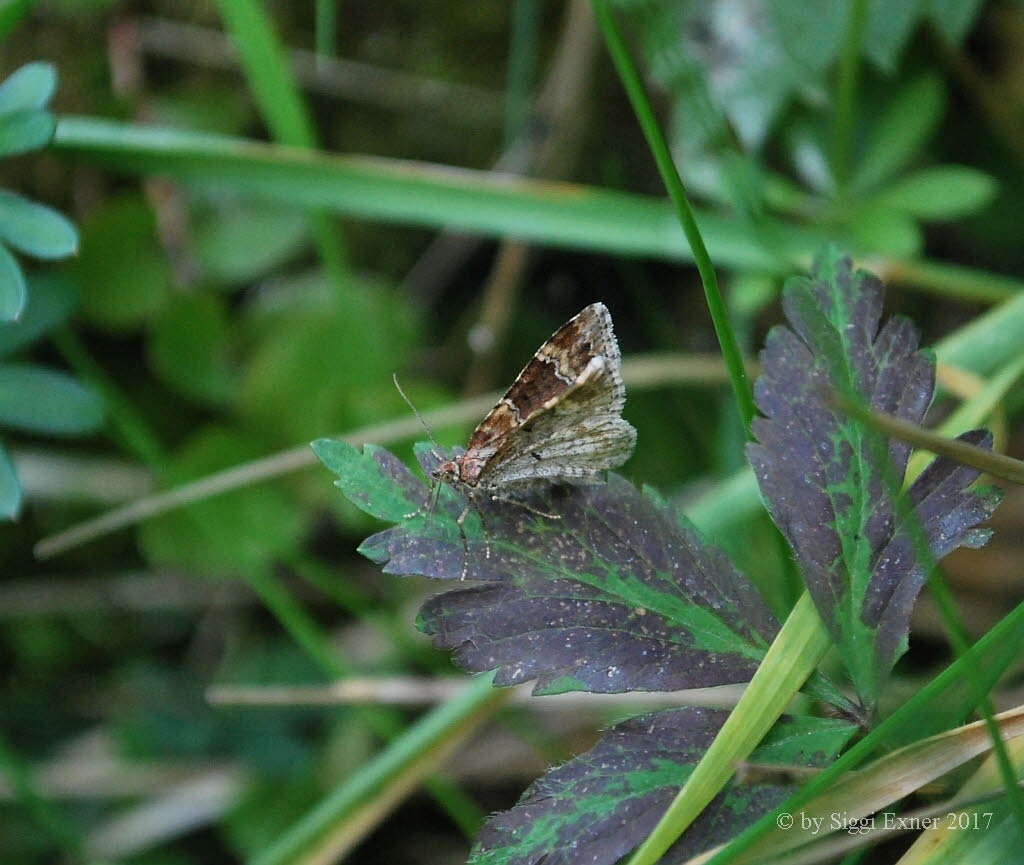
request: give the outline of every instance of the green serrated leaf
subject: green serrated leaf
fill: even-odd
[[[26,287],[23,273],[17,261],[5,247],[0,243],[0,322],[15,322],[22,315],[26,302]]]
[[[174,294],[156,316],[151,329],[147,346],[150,362],[156,372],[170,385],[187,396],[214,403],[222,402],[230,394],[233,378],[227,355],[228,328],[223,299],[210,293]]]
[[[0,117],[0,157],[24,153],[39,149],[47,145],[52,138],[55,130],[55,120],[49,112],[39,109],[23,109]]]
[[[312,443],[312,449],[328,469],[339,477],[335,483],[347,498],[364,511],[374,517],[391,522],[400,522],[406,515],[420,507],[425,502],[426,492],[422,485],[392,469],[391,462],[393,458],[387,451],[372,444],[365,445],[362,452],[345,442],[323,438]]]
[[[22,496],[21,486],[13,464],[6,449],[0,444],[0,518],[9,519],[15,519],[20,511]]]
[[[997,184],[992,176],[973,167],[953,165],[943,165],[919,170],[890,184],[874,199],[884,206],[923,219],[946,220],[953,219],[978,212],[990,203],[997,193]]]
[[[916,331],[908,320],[896,317],[881,325],[883,286],[865,271],[854,271],[850,260],[831,247],[818,256],[810,279],[791,279],[784,292],[784,308],[791,328],[774,328],[761,355],[763,372],[756,386],[757,405],[765,417],[756,419],[752,429],[759,443],[747,447],[768,510],[790,544],[824,623],[838,644],[844,664],[865,707],[874,707],[882,682],[906,647],[910,611],[924,580],[923,566],[917,562],[909,531],[899,522],[886,477],[902,478],[911,447],[895,439],[886,443],[830,406],[828,388],[856,396],[876,409],[920,425],[934,391],[934,357],[918,348]],[[979,472],[944,460],[936,460],[906,493],[936,558],[959,546],[981,546],[988,536],[974,527],[990,515],[999,499],[969,489]],[[968,433],[973,444],[986,444],[983,435]],[[879,452],[886,455],[890,465],[879,465]]]
[[[98,394],[61,371],[25,364],[0,364],[0,424],[22,430],[57,435],[76,435],[93,431],[99,427],[103,419],[103,404]]]
[[[47,274],[32,276],[29,281],[30,289],[21,317],[15,322],[0,323],[0,358],[8,356],[29,345],[61,324],[70,314],[76,304],[76,293],[72,284],[66,277]]]
[[[866,148],[856,167],[852,182],[853,188],[862,191],[878,186],[918,155],[936,130],[941,119],[945,103],[945,93],[941,81],[935,77],[926,75],[913,80],[898,91],[884,111],[871,132]]]
[[[74,254],[77,250],[78,240],[74,225],[65,217],[53,208],[30,201],[21,196],[6,190],[0,190],[0,238],[16,249],[28,255],[43,259],[55,259]]]
[[[46,107],[56,89],[57,83],[57,72],[53,64],[44,62],[33,62],[22,66],[0,83],[0,116],[26,109],[42,109]]]
[[[728,712],[684,707],[635,717],[608,729],[595,748],[552,770],[532,784],[515,807],[492,817],[481,831],[470,858],[471,865],[566,865],[583,862],[593,865],[613,865],[644,840],[708,748]],[[730,838],[787,797],[787,788],[766,784],[741,784],[733,782],[718,796],[660,860],[668,865],[682,862]],[[831,761],[856,730],[852,725],[831,719],[784,717],[775,725],[749,760],[781,766],[820,766]]]
[[[555,489],[523,497],[532,508],[560,517],[556,520],[507,502],[480,502],[486,521],[486,537],[479,513],[470,511],[464,546],[456,521],[465,508],[464,499],[445,486],[436,489],[437,499],[429,509],[420,509],[429,496],[426,486],[389,452],[368,446],[361,455],[348,445],[320,440],[313,447],[339,477],[338,485],[356,506],[397,525],[366,540],[359,550],[389,572],[460,581],[464,575],[490,584],[434,596],[422,609],[419,622],[439,646],[454,649],[455,662],[474,672],[499,667],[495,683],[505,685],[537,679],[535,693],[553,693],[573,689],[607,692],[674,689],[748,680],[778,627],[758,593],[737,573],[720,549],[707,545],[692,527],[614,474],[605,484]],[[425,445],[419,452],[427,475],[438,458]]]

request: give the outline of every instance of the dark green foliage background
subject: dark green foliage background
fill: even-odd
[[[15,788],[24,776],[42,799],[0,797],[0,860],[34,863],[108,855],[102,839],[119,818],[197,772],[224,772],[232,786],[224,807],[193,826],[110,858],[148,865],[190,865],[241,860],[262,850],[374,754],[423,710],[210,706],[208,685],[321,685],[339,676],[456,675],[448,656],[414,632],[413,612],[436,587],[383,575],[355,547],[384,525],[343,500],[321,466],[286,473],[162,515],[42,562],[32,554],[38,540],[111,507],[327,436],[410,416],[390,379],[395,371],[421,411],[506,385],[553,328],[594,299],[610,306],[624,354],[717,352],[699,283],[671,213],[655,202],[544,189],[539,204],[496,205],[499,220],[444,279],[412,270],[439,229],[472,211],[476,179],[455,175],[468,188],[463,204],[428,185],[368,194],[327,217],[299,206],[327,186],[327,163],[316,162],[308,185],[284,183],[272,200],[247,194],[247,182],[207,176],[185,185],[165,152],[139,178],[126,155],[98,155],[80,142],[46,147],[53,121],[76,115],[124,122],[114,139],[141,123],[262,140],[290,140],[235,64],[197,63],[198,32],[219,41],[227,28],[215,4],[43,0],[0,6],[0,78],[36,60],[55,63],[57,91],[13,145],[0,115],[0,187],[47,207],[49,226],[26,241],[5,197],[0,202],[0,243],[26,278],[21,321],[0,324],[0,511],[20,515],[0,524],[0,777]],[[1024,290],[1023,211],[1024,99],[1018,67],[1024,9],[1014,3],[869,2],[845,170],[835,167],[835,92],[848,4],[809,18],[803,1],[772,3],[772,17],[731,20],[759,50],[740,50],[707,25],[711,2],[619,2],[615,8],[649,77],[719,273],[744,352],[753,357],[781,316],[783,278],[805,271],[823,241],[836,241],[890,282],[886,311],[909,315],[932,345]],[[387,93],[365,84],[331,95],[319,86],[303,90],[320,149],[488,171],[516,133],[515,94],[536,94],[559,47],[563,5],[522,0],[512,4],[339,3],[336,56],[442,82],[434,102],[406,81]],[[722,498],[744,466],[742,429],[720,371],[701,368],[682,385],[673,376],[630,388],[626,416],[639,429],[639,450],[620,472],[639,487],[648,482],[713,535],[782,619],[797,590],[780,569],[766,512]],[[534,174],[661,200],[664,189],[598,38],[571,106],[525,128],[558,139],[558,157]],[[499,768],[467,751],[462,786],[475,802],[464,822],[478,826],[485,813],[511,808],[544,766],[588,751],[597,729],[625,715],[594,708],[560,720],[516,707],[488,724],[484,738],[509,749]],[[431,796],[417,792],[357,849],[358,862],[464,862],[471,843]],[[1010,531],[992,555],[949,567],[975,635],[1005,612],[1017,596],[1005,562],[1020,560],[1012,533],[1021,505],[1011,492],[1005,507]],[[942,633],[924,614],[882,710],[950,657]],[[284,45],[311,51],[317,37],[314,3],[261,2]],[[533,237],[526,266],[506,296],[486,289],[504,235]],[[498,352],[481,360],[469,347],[485,295],[501,309]],[[987,376],[1021,350],[1005,343],[960,346],[959,362]],[[1020,457],[1020,387],[1004,400],[1003,441]],[[395,199],[422,218],[365,219],[374,205]],[[75,789],[69,767],[77,759],[108,774]],[[463,444],[474,420],[434,430],[445,446]],[[383,443],[411,466],[415,436]],[[77,226],[76,246],[56,212]],[[943,393],[935,417],[954,405]]]

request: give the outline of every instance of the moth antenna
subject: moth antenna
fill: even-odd
[[[397,373],[393,373],[393,380],[397,390],[403,399],[421,423],[428,435],[437,450],[434,454],[443,459],[440,455],[442,448],[429,426],[421,414],[403,390],[397,378]]]

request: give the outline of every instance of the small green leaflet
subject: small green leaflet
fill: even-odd
[[[578,865],[613,865],[647,837],[728,716],[726,711],[684,707],[638,716],[608,729],[593,749],[548,772],[527,789],[517,806],[493,816],[481,830],[469,865]],[[727,840],[786,798],[789,789],[766,784],[744,785],[732,781],[660,860],[663,865],[674,865]],[[833,759],[857,728],[839,720],[808,717],[782,718],[750,758],[752,762],[792,766],[822,766]]]
[[[915,558],[910,534],[898,523],[885,472],[898,483],[906,467],[911,447],[895,439],[881,445],[891,467],[874,464],[879,441],[858,423],[834,412],[826,402],[832,389],[856,396],[874,409],[920,425],[934,393],[934,359],[918,347],[917,333],[909,321],[896,316],[881,326],[883,285],[869,273],[853,270],[850,259],[829,248],[816,260],[811,279],[791,279],[784,292],[784,309],[791,328],[777,327],[771,332],[761,356],[763,372],[754,392],[764,418],[755,419],[754,432],[759,443],[748,446],[748,454],[769,511],[792,547],[821,616],[839,646],[847,670],[865,708],[874,707],[883,681],[906,648],[910,612],[926,576]],[[969,489],[979,472],[939,458],[907,490],[908,501],[937,559],[959,546],[981,546],[989,533],[975,527],[993,512],[999,496]],[[991,437],[980,430],[964,434],[965,441],[991,447]]]
[[[359,551],[391,572],[457,581],[461,588],[432,597],[421,611],[419,625],[441,647],[452,649],[455,662],[471,672],[498,669],[495,684],[509,685],[536,680],[535,693],[558,693],[573,690],[610,693],[634,690],[670,690],[748,681],[779,627],[755,589],[736,571],[722,551],[702,541],[695,528],[615,474],[603,485],[560,487],[523,495],[533,508],[562,517],[552,520],[510,503],[485,504],[488,543],[475,513],[467,520],[468,552],[463,546],[454,521],[465,506],[460,496],[445,487],[433,512],[405,519],[427,500],[428,488],[389,452],[367,445],[362,453],[344,443],[321,439],[313,446],[323,462],[340,477],[337,484],[360,509],[397,525],[366,539]],[[459,583],[466,554],[470,578],[486,582],[483,586]],[[435,458],[425,451],[420,454],[427,472]]]

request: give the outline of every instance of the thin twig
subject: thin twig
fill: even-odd
[[[887,435],[907,442],[919,448],[1017,484],[1024,484],[1024,462],[963,441],[940,435],[917,425],[886,413],[874,411],[866,406],[838,393],[832,393],[831,398],[833,406],[845,414]]]
[[[210,686],[206,692],[207,701],[216,705],[283,706],[379,705],[418,706],[431,705],[449,700],[465,688],[464,678],[450,676],[429,678],[409,676],[379,677],[361,677],[355,676],[324,685],[237,685],[223,684]],[[541,697],[532,697],[530,684],[510,688],[509,700],[512,705],[525,705],[533,709],[576,712],[583,708],[599,712],[612,708],[644,706],[658,707],[682,705],[733,708],[743,691],[745,685],[732,685],[667,692],[634,692],[618,694],[571,693]]]
[[[299,49],[290,49],[288,55],[291,70],[297,81],[307,90],[327,96],[366,103],[398,111],[416,111],[430,117],[439,113],[457,114],[460,123],[498,127],[503,121],[503,99],[500,92],[334,57],[330,57]],[[238,53],[226,37],[219,31],[169,19],[141,16],[136,20],[139,46],[152,55],[213,68],[238,70]]]
[[[299,446],[229,468],[167,491],[142,498],[39,540],[34,549],[37,558],[46,559],[110,533],[189,504],[315,465],[317,459],[307,444]],[[717,385],[724,381],[724,365],[706,356],[660,354],[632,358],[622,364],[625,381],[635,387],[652,387],[672,384]],[[355,446],[370,442],[384,444],[416,436],[421,430],[420,422],[414,415],[364,427],[337,437]],[[436,427],[470,422],[482,416],[501,395],[496,393],[462,401],[439,410],[424,413],[426,421]]]
[[[0,584],[0,621],[25,617],[72,616],[91,613],[116,611],[146,613],[202,607],[229,607],[253,604],[257,598],[242,582],[233,580],[213,581],[171,571],[144,572],[140,571],[93,577],[49,575],[31,579],[5,580]]]

